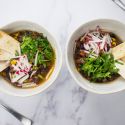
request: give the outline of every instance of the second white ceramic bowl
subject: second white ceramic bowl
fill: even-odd
[[[43,27],[37,24],[31,22],[25,21],[18,21],[14,22],[0,29],[8,33],[10,33],[22,30],[27,30],[36,31],[40,33],[44,33],[42,34],[47,37],[50,43],[55,51],[56,56],[55,67],[53,72],[47,81],[44,81],[46,82],[42,84],[37,87],[29,89],[25,89],[17,88],[8,83],[8,82],[1,77],[0,78],[0,89],[2,92],[6,92],[7,93],[15,96],[19,96],[24,97],[34,95],[39,93],[48,88],[56,79],[60,71],[62,63],[62,57],[61,50],[58,43],[51,33],[50,33]]]
[[[101,84],[94,83],[90,83],[86,78],[82,77],[80,73],[77,71],[74,60],[73,56],[74,52],[73,50],[75,42],[75,40],[76,40],[86,32],[91,29],[95,29],[97,27],[95,26],[100,26],[102,28],[106,30],[114,33],[120,37],[121,39],[121,40],[125,41],[125,25],[118,21],[109,19],[101,19],[97,20],[94,20],[84,24],[79,27],[72,33],[67,42],[66,51],[66,60],[68,68],[72,76],[78,84],[79,85],[83,88],[91,92],[97,93],[100,94],[105,94],[117,92],[125,89],[125,81],[124,79],[120,77],[117,79],[109,83]]]

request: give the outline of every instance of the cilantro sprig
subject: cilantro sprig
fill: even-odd
[[[85,73],[90,77],[90,80],[96,82],[98,80],[107,78],[111,78],[112,76],[113,75],[118,73],[118,68],[116,68],[115,63],[117,63],[114,59],[112,55],[108,53],[104,53],[102,54],[96,58],[87,57],[84,61],[85,61],[85,63],[81,65],[81,66],[80,70]]]
[[[24,36],[23,38],[23,42],[21,44],[21,52],[22,54],[26,54],[27,55],[30,62],[33,63],[34,63],[35,56],[38,51],[39,51],[37,61],[37,65],[44,65],[42,66],[46,67],[47,63],[48,62],[53,60],[54,58],[54,53],[52,48],[48,40],[46,40],[48,39],[44,37],[40,37],[40,36],[36,38],[32,38],[31,36]]]

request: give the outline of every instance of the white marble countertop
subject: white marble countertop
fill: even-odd
[[[63,67],[59,77],[53,85],[48,89],[42,93],[32,97],[21,98],[17,97],[10,96],[0,92],[0,99],[7,103],[7,104],[26,116],[34,120],[34,125],[125,125],[125,91],[114,94],[106,95],[98,95],[90,93],[80,88],[75,82],[70,75],[65,64],[65,60],[63,62]],[[122,22],[125,22],[125,13],[110,0],[0,0],[0,27],[1,27],[11,22],[18,20],[27,20],[32,21],[44,26],[55,35],[62,48],[63,53],[64,52],[66,40],[70,33],[77,27],[81,24],[93,19],[103,18],[107,18],[116,19]],[[0,125],[21,125],[16,119],[4,110],[5,109],[0,108]],[[65,58],[63,54],[63,60]]]

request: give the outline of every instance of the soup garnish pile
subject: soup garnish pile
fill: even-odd
[[[111,48],[112,48],[122,43],[120,39],[113,33],[112,32],[108,32],[102,29],[98,26],[97,26],[95,30],[90,30],[82,35],[79,39],[75,41],[74,55],[74,59],[77,69],[81,74],[82,76],[86,78],[90,81],[98,83],[102,83],[111,81],[115,79],[119,76],[118,72],[119,70],[120,69],[116,68],[115,63],[121,63],[117,61],[116,61],[111,53]]]
[[[5,70],[1,72],[1,75],[12,83],[13,86],[24,88],[33,87],[37,86],[47,80],[51,74],[54,68],[55,60],[55,53],[51,45],[46,37],[44,37],[42,33],[40,33],[33,31],[23,30],[25,31],[20,31],[9,34],[15,39],[20,42],[20,46],[21,56],[17,51],[15,54],[15,58],[10,59],[10,66],[5,69]]]

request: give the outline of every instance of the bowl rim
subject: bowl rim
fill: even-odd
[[[6,25],[0,27],[2,28],[0,28],[1,30],[9,26],[10,25],[18,23],[27,23],[36,25],[43,29],[43,31],[47,32],[47,34],[49,34],[53,39],[58,49],[57,48],[59,55],[61,56],[59,57],[56,56],[56,60],[58,57],[60,61],[59,60],[58,70],[56,70],[56,75],[55,73],[53,80],[52,78],[49,84],[43,83],[47,85],[43,87],[45,88],[42,88],[32,93],[24,95],[25,94],[19,94],[9,91],[5,89],[1,89],[1,88],[0,86],[0,91],[4,93],[12,96],[23,97],[28,97],[36,95],[41,93],[46,90],[53,84],[54,84],[54,83],[57,79],[61,71],[62,65],[62,52],[61,48],[59,44],[59,42],[57,42],[57,40],[52,32],[51,32],[46,28],[44,28],[46,27],[42,25],[37,22],[34,22],[26,20],[18,20],[11,22]],[[40,86],[42,86],[42,84],[38,86],[30,89],[32,89],[32,92],[33,91],[34,91],[33,89],[37,88]],[[22,89],[20,88],[16,88],[20,90]],[[47,36],[46,33],[45,35]],[[54,48],[55,49],[56,51],[56,48]],[[52,73],[51,76],[53,73],[52,71]]]
[[[100,21],[114,21],[119,23],[125,26],[125,24],[124,23],[119,21],[120,20],[105,18],[101,18],[99,19],[93,19],[83,23],[77,26],[70,34],[67,40],[66,45],[66,50],[65,54],[66,56],[65,55],[66,59],[66,64],[70,73],[72,77],[79,86],[84,89],[90,92],[97,94],[110,94],[125,90],[125,88],[117,89],[119,90],[110,91],[106,92],[105,90],[105,92],[97,91],[89,87],[84,86],[84,82],[82,86],[82,84],[76,77],[74,73],[72,72],[74,72],[70,66],[69,60],[68,57],[68,48],[70,44],[70,39],[71,41],[72,36],[74,36],[78,30],[82,27],[85,27],[83,26],[93,22]],[[85,80],[84,76],[83,79],[84,80]],[[85,79],[88,81],[90,80]]]

